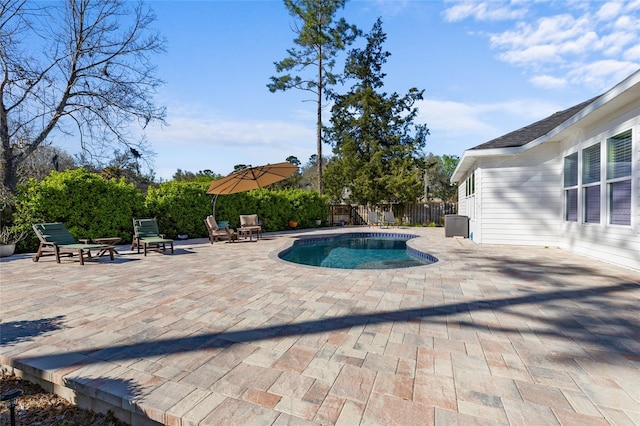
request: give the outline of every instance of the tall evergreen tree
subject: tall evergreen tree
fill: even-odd
[[[325,88],[336,83],[338,76],[333,73],[336,55],[354,41],[360,33],[356,26],[350,25],[342,18],[335,22],[335,15],[338,9],[344,8],[347,0],[285,0],[284,2],[289,12],[297,21],[294,31],[297,35],[293,42],[299,47],[287,50],[288,57],[279,62],[275,62],[276,70],[280,75],[271,77],[271,83],[267,85],[271,92],[284,91],[293,88],[308,91],[316,95],[317,111],[317,127],[316,138],[318,158],[322,158],[322,102]],[[316,70],[315,76],[306,79],[297,75],[291,76],[292,70],[302,70],[310,66]],[[322,160],[316,163],[318,168],[317,187],[319,194],[323,191],[322,176]]]
[[[367,37],[367,44],[364,50],[355,49],[350,52],[346,63],[344,77],[356,80],[348,93],[342,95],[333,93],[332,97],[336,104],[332,107],[331,126],[327,131],[327,137],[333,147],[334,158],[327,164],[326,177],[326,192],[334,199],[341,198],[346,188],[352,200],[362,204],[399,203],[415,201],[423,192],[423,172],[424,166],[421,152],[426,143],[426,136],[430,133],[425,125],[413,124],[418,112],[414,106],[415,102],[422,99],[423,91],[412,87],[404,97],[396,93],[389,94],[380,91],[385,76],[381,68],[391,54],[381,48],[387,37],[382,30],[382,23],[379,17]]]

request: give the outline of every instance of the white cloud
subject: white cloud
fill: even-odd
[[[631,61],[635,61],[636,63],[640,63],[640,45],[636,45],[636,46],[630,48],[625,52],[623,56],[625,60]]]
[[[454,5],[446,9],[443,13],[445,20],[449,22],[458,22],[468,18],[472,18],[477,21],[498,21],[518,19],[523,18],[527,12],[526,3],[516,2],[505,2],[491,1],[487,2],[471,1],[457,2],[450,2]]]
[[[608,21],[618,16],[622,9],[623,3],[619,2],[608,2],[604,3],[596,13],[596,19]]]
[[[567,86],[567,79],[546,75],[538,75],[540,76],[535,76],[530,79],[531,83],[535,86],[540,87],[547,89],[558,89]]]
[[[587,63],[576,66],[568,73],[568,78],[574,83],[593,87],[602,91],[610,89],[616,83],[624,79],[634,72],[638,70],[638,64],[629,61],[609,60],[602,60],[591,63]]]
[[[563,109],[557,105],[529,99],[495,103],[482,103],[478,104],[427,99],[417,103],[420,113],[416,123],[426,123],[430,130],[426,150],[437,155],[445,154],[460,155],[465,150],[500,136],[548,116],[554,112]]]
[[[499,58],[503,61],[518,65],[519,64],[523,64],[543,62],[561,62],[561,57],[558,46],[550,45],[539,45],[537,46],[532,46],[521,50],[513,49],[499,55]]]
[[[236,164],[251,164],[255,165],[285,161],[288,156],[295,155],[304,163],[315,150],[315,127],[306,122],[266,120],[245,120],[229,119],[217,112],[213,112],[204,108],[184,105],[173,105],[168,107],[169,111],[168,117],[169,127],[151,126],[145,132],[153,150],[164,153],[155,160],[156,172],[159,178],[169,179],[178,168],[194,171],[208,169],[221,174],[230,173]]]
[[[500,32],[479,30],[474,33],[486,35],[492,48],[500,60],[523,69],[532,84],[538,87],[555,89],[569,85],[584,85],[601,89],[608,88],[640,67],[640,0],[628,1],[548,3],[528,3],[529,16],[539,15],[541,17],[517,21]],[[476,16],[488,7],[485,3],[465,3],[456,3],[447,10],[449,20],[454,21]],[[505,7],[505,3],[499,2],[492,8]],[[560,13],[551,14],[554,10]]]
[[[577,45],[578,41],[587,37],[592,40],[595,35],[589,28],[587,19],[576,19],[569,15],[565,14],[556,16],[542,18],[532,24],[522,22],[516,25],[514,29],[506,31],[502,33],[492,34],[490,37],[491,46],[498,49],[503,49],[508,52],[512,52],[516,50],[538,48],[543,47],[552,48],[558,51],[575,51],[576,47],[562,47]],[[585,44],[584,40],[580,44]]]

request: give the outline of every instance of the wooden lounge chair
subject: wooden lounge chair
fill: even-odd
[[[114,255],[115,247],[107,244],[89,244],[87,239],[85,243],[80,243],[72,236],[63,223],[42,223],[38,224],[33,224],[32,226],[40,242],[37,252],[32,258],[34,262],[38,261],[40,257],[54,255],[58,264],[60,261],[60,256],[72,256],[77,253],[80,260],[80,264],[84,266],[84,257],[91,258],[91,250],[97,250],[101,253],[109,253],[111,260],[114,260]]]
[[[146,218],[144,219],[133,219],[134,233],[131,249],[137,248],[137,252],[140,253],[140,246],[143,247],[145,257],[149,250],[164,252],[167,250],[167,244],[170,245],[171,254],[174,252],[173,240],[165,238],[165,235],[159,233],[157,222],[156,218]]]
[[[209,234],[210,243],[212,244],[216,241],[223,237],[228,238],[228,242],[233,242],[237,236],[236,232],[228,227],[220,228],[217,223],[214,216],[210,215],[204,219],[204,222]]]
[[[261,226],[258,221],[258,214],[253,214],[249,215],[240,215],[240,227],[238,230],[238,234],[246,238],[248,234],[251,242],[254,232],[256,235],[258,241],[262,230]]]

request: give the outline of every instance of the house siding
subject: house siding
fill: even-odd
[[[599,224],[582,223],[580,207],[578,222],[566,222],[562,219],[560,247],[582,254],[636,269],[640,269],[640,107],[629,112],[606,124],[587,131],[578,143],[564,142],[563,156],[582,150],[597,143],[605,144],[608,138],[625,131],[632,129],[632,191],[631,226],[612,225],[608,223],[608,200],[605,192],[603,192],[601,207],[601,219]],[[582,202],[580,191],[578,204],[581,208]]]
[[[570,109],[564,122],[556,123],[557,113],[546,119],[466,151],[451,179],[460,184],[473,172],[476,177],[476,190],[474,198],[465,196],[465,185],[460,185],[459,196],[460,211],[471,217],[470,228],[477,243],[491,244],[555,246],[615,264],[640,270],[640,70],[604,94]],[[607,140],[631,129],[631,225],[610,225],[610,184],[606,177]],[[585,149],[600,143],[600,223],[586,223],[583,198],[586,186],[596,186],[598,181],[585,183],[582,177],[582,162],[585,154]],[[564,158],[578,152],[578,174],[577,193],[577,221],[567,221],[565,215]],[[622,175],[616,181],[628,181]],[[596,216],[590,214],[590,220],[595,220]],[[549,131],[550,124],[556,127]]]
[[[483,159],[478,167],[481,175],[478,197],[479,211],[483,215],[477,225],[480,230],[481,242],[488,244],[509,244],[547,246],[558,244],[558,216],[563,208],[557,192],[561,177],[561,169],[557,154],[558,150],[554,147],[538,147],[520,155],[504,158]]]

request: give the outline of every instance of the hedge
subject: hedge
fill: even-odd
[[[28,184],[20,186],[13,221],[18,227],[30,230],[33,223],[46,222],[62,222],[76,238],[120,237],[123,244],[131,242],[133,229],[132,219],[138,217],[154,217],[158,219],[159,229],[171,239],[184,234],[191,238],[207,237],[207,232],[203,220],[211,213],[213,196],[205,194],[209,183],[180,181],[163,182],[156,187],[150,187],[146,197],[132,184],[126,183],[124,179],[105,179],[99,175],[80,168],[61,172],[53,172],[41,182],[30,180]],[[296,189],[286,190],[257,189],[249,192],[218,196],[216,206],[216,219],[228,221],[233,228],[239,227],[239,215],[244,214],[259,214],[265,232],[289,229],[288,220],[296,220],[299,228],[315,227],[315,220],[325,221],[328,215],[328,199],[314,192]],[[18,252],[31,252],[37,250],[37,240],[31,231],[30,237],[18,245]]]

